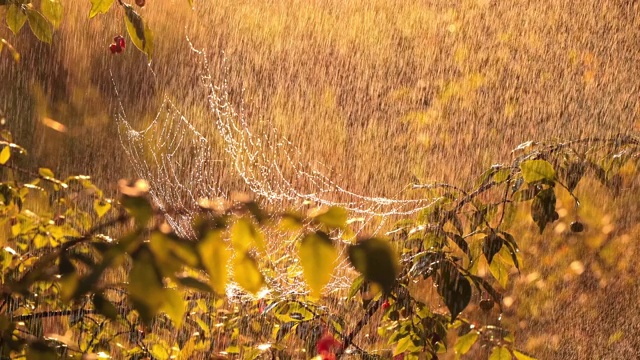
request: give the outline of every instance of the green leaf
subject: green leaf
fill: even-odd
[[[517,350],[513,350],[513,354],[517,360],[536,360],[535,358],[527,355]]]
[[[239,218],[234,224],[231,229],[231,241],[234,248],[237,252],[243,253],[255,246],[260,250],[264,250],[265,246],[264,240],[264,236],[254,225],[249,218]]]
[[[573,162],[568,164],[567,167],[566,181],[566,185],[569,191],[573,191],[576,187],[580,180],[583,176],[587,168],[587,166],[584,162],[580,161],[581,162]]]
[[[301,322],[308,321],[314,318],[315,314],[307,307],[301,303],[296,301],[281,301],[274,306],[270,309],[273,314],[275,318],[284,323],[291,322]],[[264,311],[267,313],[267,310]]]
[[[476,342],[479,336],[479,333],[475,331],[471,331],[465,335],[459,337],[456,342],[454,348],[456,355],[462,355],[467,353]]]
[[[138,227],[142,227],[146,226],[148,222],[151,218],[153,214],[153,210],[151,205],[149,201],[143,196],[136,196],[122,195],[120,202],[125,208],[135,219]]]
[[[549,188],[539,192],[534,198],[531,205],[531,214],[533,221],[538,225],[541,234],[544,230],[546,224],[554,221],[556,216],[555,208],[556,198],[553,188]]]
[[[137,48],[146,54],[150,62],[152,57],[154,48],[153,43],[153,35],[147,24],[143,20],[141,16],[128,4],[124,4],[125,14],[125,20],[127,31],[132,41]]]
[[[407,336],[400,338],[394,349],[393,353],[394,357],[405,352],[411,347],[413,346],[413,342],[411,341],[411,337],[408,333]]]
[[[154,344],[150,347],[149,352],[152,356],[153,359],[162,360],[166,360],[170,359],[170,355],[166,347],[159,343],[155,343],[157,344]]]
[[[329,208],[325,211],[315,216],[314,219],[329,228],[345,228],[348,217],[347,209],[335,206],[334,206]]]
[[[508,348],[504,347],[494,347],[494,348],[490,356],[489,355],[489,360],[512,360],[512,356]]]
[[[128,284],[129,297],[134,307],[139,313],[142,319],[145,323],[149,323],[162,307],[165,300],[165,291],[160,274],[154,263],[152,254],[148,250],[143,248],[138,253],[136,257],[132,268],[129,274],[129,286]]]
[[[355,295],[362,287],[364,283],[364,275],[360,275],[354,279],[352,283],[348,292],[347,300],[348,300],[352,299]]]
[[[234,279],[242,288],[251,293],[255,294],[262,289],[265,284],[264,279],[258,268],[257,262],[250,255],[246,254],[245,255],[236,260],[234,266]]]
[[[98,14],[103,14],[107,12],[110,8],[114,2],[114,0],[90,0],[92,5],[89,16],[89,18],[92,18]]]
[[[56,29],[60,26],[62,20],[63,14],[63,7],[59,0],[42,0],[41,5],[41,9],[42,15],[44,15]]]
[[[470,281],[460,273],[455,264],[448,261],[441,265],[439,276],[437,277],[438,292],[441,296],[451,315],[451,322],[453,322],[456,318],[468,305],[471,299],[472,291]]]
[[[517,254],[518,250],[518,247],[514,237],[510,234],[506,232],[503,231],[499,232],[503,235],[504,239],[505,239],[504,244],[512,259],[514,265],[519,271],[520,269],[519,262]]]
[[[510,267],[504,260],[501,256],[497,256],[491,263],[489,268],[491,273],[493,276],[503,288],[507,287],[509,276],[509,269]]]
[[[556,175],[552,164],[545,160],[537,160],[528,160],[521,163],[520,166],[524,180],[528,183],[536,182],[542,180],[555,181]]]
[[[173,289],[164,289],[164,299],[165,301],[162,307],[162,309],[173,322],[176,328],[180,328],[181,327],[186,309],[186,303],[180,291]]]
[[[5,146],[0,152],[0,164],[4,165],[5,164],[7,163],[10,158],[11,155],[10,148],[9,146]]]
[[[94,202],[94,210],[98,216],[99,218],[105,215],[111,208],[111,203],[108,201],[103,200],[105,199],[95,199]]]
[[[326,233],[322,232],[307,234],[302,241],[299,250],[299,255],[303,272],[304,279],[311,289],[311,295],[315,297],[320,297],[323,288],[330,280],[338,257],[338,253],[332,241]]]
[[[473,260],[473,256],[465,239],[461,236],[457,234],[450,233],[446,233],[447,237],[455,243],[467,256],[472,262]]]
[[[41,41],[50,44],[52,40],[53,32],[51,25],[48,21],[42,14],[37,11],[27,7],[26,10],[29,26],[35,36]]]
[[[11,4],[8,9],[6,15],[6,21],[8,26],[16,36],[20,30],[23,26],[27,20],[27,16],[20,6],[14,5],[16,4]]]
[[[39,168],[39,175],[45,178],[55,178],[55,175],[50,169],[46,168]]]
[[[117,320],[118,311],[116,307],[107,299],[106,299],[102,293],[96,293],[93,297],[93,302],[95,310],[100,314],[106,317],[111,320]]]
[[[209,275],[211,288],[218,294],[223,295],[226,291],[226,287],[228,279],[228,273],[227,264],[230,256],[229,251],[221,236],[220,231],[216,230],[208,230],[198,244],[198,248],[204,267]]]
[[[498,253],[503,246],[504,240],[494,232],[490,232],[492,233],[483,239],[482,250],[488,263],[491,264],[494,255]]]
[[[192,277],[178,277],[176,279],[180,285],[181,285],[185,287],[197,290],[207,292],[212,292],[213,290],[209,285],[199,280]]]
[[[54,349],[48,346],[46,342],[42,341],[37,341],[30,343],[27,348],[26,359],[29,360],[54,360],[59,359]]]
[[[386,293],[391,290],[395,282],[398,271],[398,264],[397,257],[391,246],[387,241],[377,238],[367,238],[359,241],[356,245],[350,245],[348,249],[349,259],[351,263],[357,271],[364,275],[365,279],[378,283]]]

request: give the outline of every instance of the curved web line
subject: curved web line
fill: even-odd
[[[149,183],[151,197],[161,211],[165,212],[167,221],[179,235],[193,237],[189,225],[199,211],[198,200],[205,198],[226,197],[227,189],[222,188],[217,176],[223,165],[234,170],[246,185],[248,189],[267,203],[286,207],[307,204],[344,207],[354,217],[358,218],[356,234],[366,229],[368,233],[377,233],[383,228],[386,218],[412,215],[430,206],[435,200],[428,198],[408,199],[377,197],[355,193],[338,184],[318,169],[323,167],[321,163],[305,161],[301,152],[293,142],[278,134],[278,130],[273,126],[265,133],[252,133],[242,106],[236,111],[230,100],[228,83],[224,80],[219,84],[214,83],[206,52],[197,49],[189,42],[201,68],[198,74],[200,84],[206,93],[206,101],[212,117],[204,126],[213,126],[219,135],[228,158],[221,160],[212,160],[214,140],[208,138],[189,121],[169,99],[165,99],[154,120],[145,129],[135,130],[128,119],[121,103],[115,118],[121,143],[138,177],[146,179]],[[335,276],[331,288],[349,287],[348,277]],[[290,243],[274,241],[269,246],[279,246],[279,250],[290,254],[295,250]],[[287,284],[290,289],[302,289],[301,284]]]

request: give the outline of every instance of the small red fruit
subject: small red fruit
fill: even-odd
[[[389,308],[390,306],[390,304],[388,300],[386,300],[382,303],[381,307],[383,311]]]
[[[119,35],[115,37],[114,36],[114,40],[115,44],[116,44],[123,49],[126,47],[125,39],[121,36]]]
[[[122,51],[121,47],[114,43],[109,46],[109,50],[110,50],[112,54],[114,54]]]
[[[138,5],[140,7],[144,7],[144,6],[146,2],[145,0],[136,0],[135,3],[136,1],[136,5]]]
[[[335,352],[342,348],[342,343],[336,339],[333,335],[327,332],[320,338],[316,344],[316,349],[322,360],[336,360]]]

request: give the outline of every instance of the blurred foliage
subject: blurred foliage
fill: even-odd
[[[32,33],[41,41],[51,45],[54,30],[59,28],[63,20],[64,9],[62,0],[42,0],[38,1],[24,0],[3,0],[0,5],[6,7],[6,23],[15,36],[27,22]],[[127,31],[132,41],[137,48],[148,56],[150,62],[153,51],[153,35],[148,26],[132,6],[120,0],[89,0],[91,4],[91,9],[89,13],[89,19],[101,14],[106,14],[116,2],[123,10]],[[12,52],[15,60],[18,62],[19,58],[15,50],[2,38],[2,45],[7,45]],[[137,5],[143,7],[144,1]]]
[[[41,168],[34,171],[18,166],[26,151],[4,130],[1,143],[0,225],[5,228],[2,240],[1,356],[32,359],[124,357],[132,359],[207,356],[286,359],[299,356],[291,341],[300,342],[306,353],[319,359],[333,359],[348,355],[368,359],[394,357],[408,359],[436,359],[452,348],[456,356],[479,358],[484,351],[490,359],[531,359],[515,347],[513,330],[480,319],[495,309],[503,313],[504,293],[521,268],[523,260],[516,237],[521,235],[524,222],[513,220],[526,213],[542,233],[560,219],[557,197],[569,197],[577,210],[582,205],[573,190],[589,175],[617,194],[633,174],[628,168],[637,166],[640,141],[634,137],[594,138],[551,144],[529,142],[519,146],[512,164],[495,165],[484,172],[470,191],[445,183],[415,185],[416,191],[428,191],[435,199],[432,205],[414,218],[399,221],[386,239],[368,236],[350,242],[348,213],[339,207],[313,208],[305,213],[268,211],[248,196],[239,194],[230,199],[202,199],[200,215],[193,223],[195,239],[177,236],[148,199],[149,186],[145,180],[119,181],[119,200],[108,199],[88,176],[73,176],[60,180],[51,169]],[[256,259],[265,255],[266,234],[273,238],[275,231],[288,233],[300,249],[292,265],[299,262],[307,289],[296,295],[278,294],[269,290],[270,278]],[[336,269],[342,249],[358,274],[345,297],[329,308],[331,297],[324,289]],[[358,335],[375,318],[379,340],[368,346],[360,345]],[[236,284],[245,290],[240,298],[227,290]],[[582,228],[572,225],[573,233],[584,232],[584,223]]]

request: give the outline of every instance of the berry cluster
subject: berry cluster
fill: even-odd
[[[125,48],[125,40],[122,36],[118,35],[119,36],[114,37],[114,43],[110,44],[109,48],[112,54],[119,53],[121,53]]]

